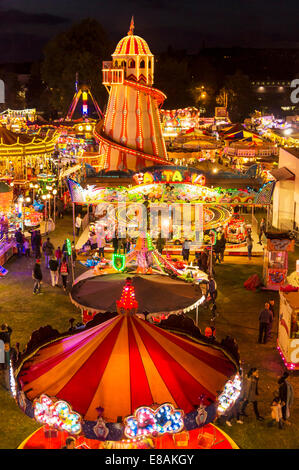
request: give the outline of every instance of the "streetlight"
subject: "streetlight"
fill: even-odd
[[[44,195],[42,195],[42,200],[44,201],[45,207],[45,229],[47,229],[48,222],[47,221],[47,197],[44,193]],[[47,230],[44,231],[47,233]]]
[[[51,216],[51,203],[50,205],[51,194],[48,193],[46,196],[47,199],[49,204],[49,219]]]
[[[57,189],[55,189],[53,190],[54,204],[54,224],[56,220],[56,199]]]

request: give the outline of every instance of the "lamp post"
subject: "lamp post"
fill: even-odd
[[[42,198],[44,202],[45,206],[45,232],[46,234],[48,230],[47,229],[48,224],[47,215],[47,197],[46,195],[42,195]]]
[[[49,204],[48,213],[48,218],[51,218],[51,195],[49,192],[46,196]]]
[[[21,203],[21,207],[22,221],[22,230],[24,230],[24,209],[23,205],[24,201],[24,199],[21,195],[21,197],[19,197],[19,202]]]
[[[56,199],[57,189],[55,189],[53,190],[54,204],[54,224],[56,221]]]

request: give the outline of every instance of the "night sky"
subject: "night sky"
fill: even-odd
[[[73,23],[92,16],[101,23],[113,42],[116,42],[127,33],[131,15],[135,17],[135,33],[147,40],[153,53],[166,50],[169,44],[178,49],[186,49],[190,52],[195,52],[205,43],[206,47],[232,46],[255,47],[299,47],[298,18],[299,9],[297,0],[205,0],[83,0],[0,0],[0,63],[38,59],[43,46],[47,40],[58,32],[65,30]]]

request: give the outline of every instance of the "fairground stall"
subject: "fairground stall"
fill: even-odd
[[[36,118],[36,108],[30,108],[28,109],[17,110],[7,109],[0,113],[0,120],[1,124],[5,126],[9,130],[16,132],[20,132],[27,129],[27,122],[33,122]]]
[[[123,286],[119,299],[112,307],[113,313],[102,314],[88,323],[83,330],[62,335],[50,327],[41,329],[33,335],[11,379],[11,388],[19,406],[27,415],[43,425],[48,437],[57,429],[79,437],[87,449],[89,440],[93,441],[93,448],[214,448],[232,448],[212,424],[216,417],[229,409],[240,394],[239,359],[237,347],[233,341],[212,342],[202,335],[191,319],[175,315],[161,322],[160,328],[136,316],[136,312],[140,311],[138,298],[132,285],[128,280]],[[47,448],[47,440],[44,432],[36,446]]]
[[[15,248],[15,244],[13,239],[12,241],[12,231],[16,228],[12,226],[10,219],[13,209],[13,192],[11,187],[4,183],[0,181],[0,267],[14,254]]]
[[[279,320],[277,345],[279,352],[286,367],[290,370],[299,369],[299,293],[297,287],[297,292],[285,292],[279,291],[280,299]]]
[[[278,290],[286,283],[288,272],[288,252],[293,251],[295,242],[294,239],[290,239],[289,233],[266,233],[267,243],[264,253],[263,275],[265,288],[271,290]]]

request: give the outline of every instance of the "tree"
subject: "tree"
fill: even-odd
[[[50,103],[51,99],[51,93],[49,88],[46,83],[42,80],[41,73],[41,62],[36,62],[32,64],[29,82],[28,82],[27,86],[26,99],[26,106],[29,108],[35,108],[44,112],[45,117],[49,117],[53,115],[54,110]]]
[[[155,86],[167,95],[167,102],[163,105],[169,109],[174,109],[189,106],[193,104],[193,100],[190,91],[190,74],[188,68],[188,63],[186,59],[179,60],[175,58],[171,57],[167,54],[162,54],[157,60],[155,67]]]
[[[100,24],[95,19],[86,19],[75,25],[66,32],[59,34],[46,45],[44,52],[44,59],[41,70],[41,76],[48,86],[51,93],[50,102],[56,109],[66,114],[69,107],[75,91],[74,85],[76,74],[78,72],[79,84],[89,86],[93,94],[100,105],[106,100],[106,92],[102,84],[101,69],[102,61],[107,59],[111,53],[111,46],[106,33]]]
[[[249,116],[252,111],[254,111],[255,105],[255,100],[250,81],[249,77],[245,75],[239,71],[238,71],[233,75],[228,76],[225,82],[224,87],[224,91],[222,88],[221,92],[226,91],[227,95],[228,103],[228,111],[230,119],[234,122],[242,122],[245,118]]]

